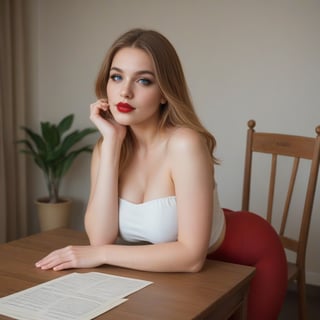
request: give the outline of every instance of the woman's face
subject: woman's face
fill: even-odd
[[[160,104],[166,102],[163,96],[156,80],[154,67],[151,59],[147,53],[140,49],[127,47],[119,50],[114,57],[111,65],[109,77],[107,85],[107,95],[111,113],[116,121],[120,124],[134,126],[158,121],[160,108]]]

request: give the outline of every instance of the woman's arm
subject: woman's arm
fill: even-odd
[[[205,144],[201,136],[189,129],[178,129],[173,135],[168,145],[168,151],[171,164],[172,178],[176,192],[178,216],[178,237],[177,241],[167,243],[131,246],[111,244],[92,246],[71,246],[55,251],[37,263],[37,266],[46,269],[62,270],[67,268],[84,267],[93,267],[103,264],[107,264],[140,270],[160,272],[197,272],[202,268],[208,249],[211,230],[213,210],[213,167]],[[97,228],[103,234],[102,229],[106,232],[106,224]]]
[[[97,102],[91,105],[91,111],[90,118],[100,131],[102,135],[102,140],[96,145],[92,156],[91,171],[91,189],[87,209],[85,215],[85,228],[92,245],[99,245],[113,243],[117,237],[118,233],[118,188],[119,162],[122,143],[126,132],[126,128],[117,124],[111,119],[106,119],[101,116],[101,111],[107,111],[108,107],[107,103],[102,100],[98,100]]]
[[[117,237],[118,233],[118,178],[119,156],[116,151],[112,156],[109,146],[103,146],[109,142],[102,142],[97,144],[93,152],[91,168],[91,189],[88,203],[85,215],[85,228],[91,244],[94,245],[99,245],[113,243]]]

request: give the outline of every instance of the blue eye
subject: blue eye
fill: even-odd
[[[110,76],[110,79],[114,80],[113,81],[117,82],[123,79],[122,78],[121,76],[117,74],[114,74]]]
[[[152,81],[148,79],[144,78],[140,79],[137,81],[143,85],[147,86],[153,83],[152,82]]]

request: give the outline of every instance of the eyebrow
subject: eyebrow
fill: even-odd
[[[140,75],[145,74],[149,74],[153,76],[154,78],[155,76],[154,72],[153,72],[149,70],[140,70],[136,72],[135,73],[135,74]],[[113,67],[109,70],[112,71],[116,71],[121,73],[125,72],[123,70],[117,67]]]

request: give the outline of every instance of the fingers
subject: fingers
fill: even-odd
[[[52,268],[55,271],[61,271],[67,269],[73,268],[73,267],[70,262],[65,262],[67,263],[63,263],[56,266]]]
[[[110,110],[110,107],[107,99],[100,99],[90,105],[90,120],[93,122],[100,132],[102,136],[111,140],[115,139],[121,143],[122,143],[126,133],[126,127],[120,124],[115,121]]]
[[[90,119],[95,125],[103,136],[108,135],[109,131],[109,130],[113,128],[113,123],[109,105],[106,99],[100,99],[90,105]]]
[[[107,101],[107,99],[100,99],[90,105],[90,118],[93,122],[96,118],[96,117],[101,116],[105,118],[109,109],[109,105]]]
[[[39,261],[35,263],[35,266],[43,270],[47,270],[51,269],[56,270],[56,271],[65,269],[72,268],[76,265],[76,256],[72,246],[68,246],[68,247],[54,251]]]
[[[67,247],[54,251],[42,259],[35,263],[35,266],[43,270],[47,270],[51,269],[57,271],[66,269],[75,268],[95,267],[101,264],[102,260],[99,253],[100,252],[98,247],[86,246],[67,246]]]

